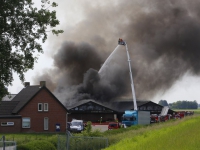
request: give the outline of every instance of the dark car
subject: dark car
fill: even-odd
[[[116,129],[120,128],[120,124],[117,122],[110,122],[108,125],[108,130]]]

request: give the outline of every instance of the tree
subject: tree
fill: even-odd
[[[171,108],[176,109],[198,109],[198,104],[196,100],[192,101],[188,101],[184,100],[185,101],[178,101],[170,104]]]
[[[41,53],[43,52],[40,40],[44,43],[47,38],[47,28],[54,34],[58,35],[59,33],[63,33],[63,30],[56,30],[53,28],[60,24],[56,17],[56,11],[51,11],[47,8],[51,7],[55,7],[58,5],[54,2],[52,3],[48,0],[43,0],[41,3],[41,8],[37,9],[32,1],[33,0],[2,0],[0,6],[0,101],[3,96],[7,93],[6,86],[12,85],[13,77],[13,72],[16,72],[23,83],[24,79],[24,73],[28,71],[29,69],[33,69],[34,64],[39,56],[34,56],[35,52]]]
[[[160,100],[158,104],[164,106],[169,106],[167,101],[165,100]]]

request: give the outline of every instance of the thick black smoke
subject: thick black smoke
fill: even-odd
[[[83,80],[83,74],[90,68],[99,69],[100,65],[102,62],[102,60],[100,58],[98,53],[99,53],[95,48],[90,45],[86,43],[80,43],[76,44],[73,42],[64,42],[56,55],[54,55],[54,65],[64,74],[62,75],[67,75],[67,78],[65,77],[68,83],[68,84],[73,85],[81,83]]]
[[[64,100],[68,103],[74,103],[80,100],[87,99],[94,99],[98,101],[105,102],[109,101],[113,98],[120,96],[127,93],[126,84],[125,80],[127,80],[128,72],[120,70],[121,65],[125,65],[126,69],[128,66],[127,62],[123,58],[120,62],[119,57],[123,57],[124,58],[122,53],[126,54],[124,49],[117,48],[118,53],[114,55],[110,59],[108,64],[106,64],[101,74],[98,71],[103,63],[104,63],[102,58],[99,57],[101,56],[95,48],[90,45],[86,43],[79,43],[77,44],[73,42],[64,42],[56,55],[54,55],[54,63],[55,69],[50,70],[36,78],[42,80],[47,80],[47,86],[55,92],[59,99]],[[56,82],[57,83],[56,88],[52,89],[52,81]],[[52,79],[53,80],[49,81],[49,74],[52,74]],[[130,84],[128,84],[128,85],[130,89]]]
[[[113,56],[116,62],[108,67],[108,73],[102,77],[98,72],[104,62],[117,45],[117,39],[120,37],[126,40],[131,56],[131,61],[137,99],[150,99],[158,92],[167,90],[181,77],[187,72],[197,75],[200,73],[200,64],[199,60],[200,56],[200,8],[200,1],[195,1],[170,0],[166,1],[154,0],[150,1],[146,0],[122,1],[115,1],[105,2],[97,1],[92,5],[87,5],[88,2],[82,2],[84,19],[78,23],[71,29],[66,28],[66,34],[54,41],[53,47],[59,47],[57,52],[54,56],[54,64],[56,68],[42,75],[44,81],[46,75],[53,74],[51,79],[55,86],[54,92],[59,98],[67,101],[67,102],[91,98],[101,101],[109,101],[121,96],[126,96],[130,94],[130,84],[127,61],[125,57],[118,57],[123,55]],[[125,53],[125,47],[120,46],[118,53]],[[63,45],[58,44],[62,39]],[[65,42],[70,40],[74,42]]]

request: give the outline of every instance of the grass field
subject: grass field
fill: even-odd
[[[199,150],[200,148],[200,131],[199,127],[200,123],[200,111],[198,110],[199,111],[195,111],[195,115],[191,116],[188,116],[183,119],[173,120],[167,122],[155,124],[137,129],[138,130],[132,130],[127,132],[123,132],[116,135],[112,135],[108,136],[111,144],[110,147],[109,147],[104,150],[130,150],[134,149],[139,150],[161,150],[159,149],[166,150]],[[112,143],[113,140],[113,145]]]
[[[108,138],[109,142],[109,147],[104,150],[130,150],[134,149],[139,150],[193,150],[200,150],[200,131],[199,127],[200,123],[200,110],[196,110],[194,116],[188,116],[182,119],[172,120],[165,122],[153,124],[146,126],[134,126],[127,128],[121,128],[121,129],[105,131],[104,133],[98,132],[95,133],[95,136],[102,136]],[[52,144],[54,148],[57,148],[58,140],[58,134],[37,134],[29,133],[23,134],[18,134],[0,134],[0,138],[5,135],[6,140],[13,141],[13,140],[17,142],[17,145],[22,145],[30,143],[34,141],[44,141],[48,142]]]
[[[16,141],[18,145],[23,144],[25,144],[31,141],[38,140],[45,140],[50,141],[54,139],[58,140],[57,139],[57,135],[55,134],[44,134],[28,133],[24,134],[21,133],[17,134],[0,134],[0,138],[1,137],[4,135],[7,141]]]

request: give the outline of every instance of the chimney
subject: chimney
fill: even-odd
[[[30,82],[24,82],[24,87],[30,86]]]
[[[46,81],[40,81],[40,87],[46,86]]]

